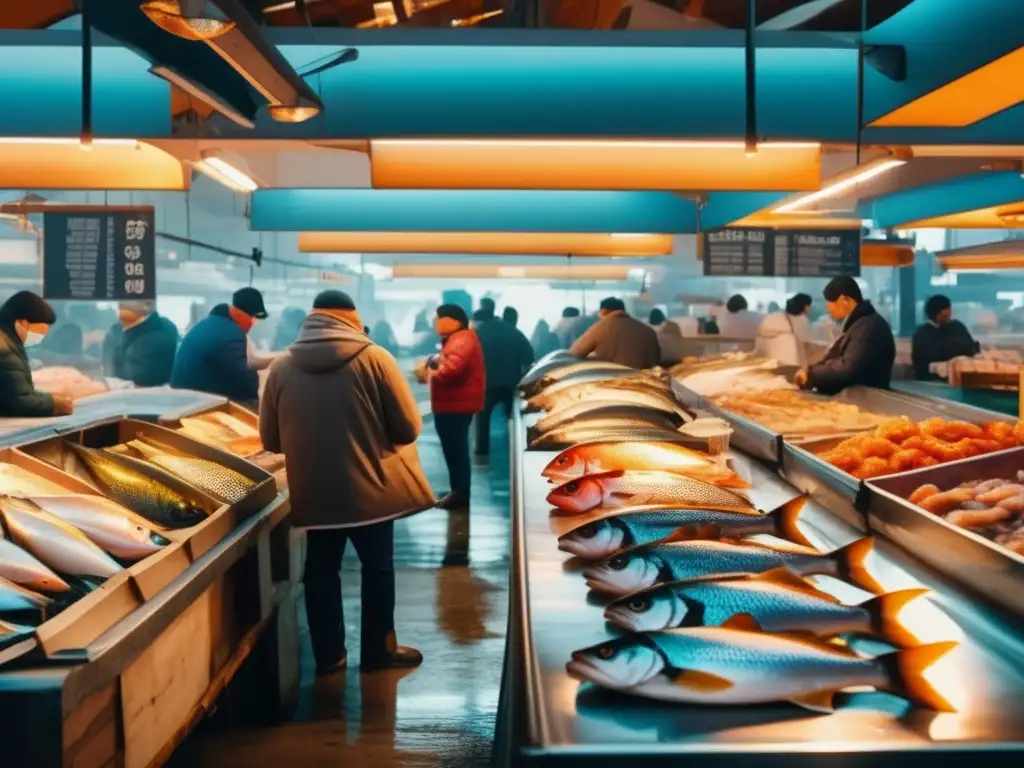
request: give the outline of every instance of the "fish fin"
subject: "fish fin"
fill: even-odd
[[[903,650],[881,656],[878,660],[884,667],[889,677],[889,683],[885,690],[908,699],[918,705],[941,712],[957,712],[956,707],[931,684],[923,675],[930,667],[959,645],[956,641],[946,641]]]
[[[590,479],[595,479],[616,478],[621,477],[625,474],[626,470],[622,469],[615,470],[608,470],[594,473],[590,473],[584,476]]]
[[[722,628],[752,632],[763,632],[762,627],[752,615],[748,613],[740,613],[734,615],[721,624]]]
[[[776,584],[804,592],[822,596],[837,604],[841,602],[832,596],[822,592],[796,574],[784,567],[780,567],[762,573],[749,576],[750,580]]]
[[[727,679],[711,673],[688,669],[683,669],[674,677],[673,682],[679,686],[694,691],[704,693],[714,693],[724,691],[733,687],[734,683]]]
[[[777,530],[782,537],[792,542],[806,546],[813,547],[813,543],[800,531],[798,524],[798,520],[808,499],[808,496],[800,496],[789,501],[779,508],[770,513],[774,520]]]
[[[821,651],[826,651],[857,659],[863,658],[847,645],[837,644],[819,636],[812,632],[804,630],[791,630],[789,631],[774,631],[769,634],[773,636],[783,638],[806,645]]]
[[[673,542],[686,541],[703,538],[702,531],[693,525],[684,525],[674,530],[661,541],[666,542]]]
[[[789,699],[792,703],[811,711],[824,714],[830,714],[834,712],[834,697],[837,691],[832,689],[827,689],[812,692],[796,697]]]
[[[833,552],[832,557],[837,561],[838,576],[851,582],[875,594],[884,594],[885,589],[866,568],[866,560],[873,550],[874,538],[869,536],[857,540]]]
[[[912,648],[921,644],[915,634],[900,621],[899,614],[906,605],[930,591],[921,587],[888,593],[870,599],[862,603],[860,607],[864,608],[870,616],[872,628],[889,641],[902,648]]]

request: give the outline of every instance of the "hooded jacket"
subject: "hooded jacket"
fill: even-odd
[[[895,357],[895,343],[890,326],[877,312],[869,301],[862,301],[854,309],[844,323],[842,334],[830,348],[820,363],[811,366],[807,369],[809,383],[822,394],[834,395],[849,386],[858,385],[889,389]]]
[[[258,397],[259,385],[259,376],[248,364],[246,332],[231,318],[227,304],[221,304],[214,307],[208,316],[195,325],[186,335],[181,344],[174,362],[170,383],[175,388],[196,390],[222,396],[241,403],[255,403]]]
[[[660,365],[661,359],[661,349],[657,335],[649,325],[622,312],[614,312],[602,318],[592,326],[571,346],[570,353],[576,357],[585,358],[592,354],[596,359],[620,364],[639,369],[650,368]]]
[[[437,362],[437,367],[430,375],[429,382],[432,411],[436,414],[476,414],[483,410],[486,385],[484,354],[476,332],[467,328],[451,334],[444,341]]]
[[[294,526],[308,528],[345,528],[374,524],[433,507],[436,499],[423,473],[415,444],[423,424],[411,389],[392,356],[338,318],[314,312],[303,321],[298,340],[271,366],[260,407],[260,433],[265,449],[285,454]]]
[[[12,324],[0,320],[0,417],[47,417],[53,415],[53,400],[50,394],[36,390],[33,381],[31,371],[25,349]]]
[[[754,352],[776,360],[782,365],[803,368],[807,365],[806,344],[810,337],[809,323],[805,315],[790,315],[784,311],[768,314],[759,327]]]

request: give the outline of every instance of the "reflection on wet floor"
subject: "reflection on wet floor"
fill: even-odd
[[[300,621],[302,628],[302,696],[293,721],[272,728],[220,728],[215,721],[207,724],[177,754],[173,764],[224,768],[272,766],[480,766],[489,765],[502,668],[506,625],[509,536],[509,456],[504,432],[496,421],[490,463],[474,465],[472,513],[465,516],[432,510],[396,524],[397,631],[400,642],[419,648],[426,658],[421,668],[410,671],[387,671],[361,675],[356,667],[335,676],[316,680],[300,601]],[[349,659],[358,660],[360,565],[350,547],[343,566],[343,585],[350,642]],[[425,470],[438,493],[447,489],[447,476],[436,435],[428,421],[419,447]],[[471,565],[440,565],[466,561],[467,554]]]

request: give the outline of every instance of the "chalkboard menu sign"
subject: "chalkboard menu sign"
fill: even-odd
[[[704,274],[711,276],[741,276],[817,277],[856,276],[860,275],[860,250],[861,232],[857,230],[776,230],[761,228],[734,228],[705,233],[703,254]]]
[[[75,207],[44,213],[43,244],[43,294],[46,299],[108,301],[156,299],[156,282],[154,212],[152,207],[111,208],[101,207]]]

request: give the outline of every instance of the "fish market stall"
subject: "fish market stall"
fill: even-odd
[[[1024,624],[957,580],[928,567],[908,541],[872,539],[756,460],[736,450],[729,465],[667,439],[655,416],[645,435],[613,427],[597,438],[580,428],[586,440],[566,448],[527,447],[527,429],[536,426],[538,415],[516,413],[513,425],[512,525],[513,529],[510,622],[495,752],[509,765],[623,765],[626,761],[677,765],[689,758],[706,765],[922,765],[975,759],[998,765],[1018,765],[1024,752],[1024,716],[1016,705],[1024,693]],[[1018,481],[1007,465],[976,470],[969,479]],[[905,481],[898,491],[909,494],[926,482],[949,488],[931,476]],[[1005,569],[999,589],[1019,591],[1020,574]],[[946,550],[951,574],[962,550]],[[847,670],[830,682],[831,663]],[[972,461],[995,461],[998,453]]]
[[[156,422],[163,416],[185,413],[228,412],[226,432],[250,443],[256,418],[215,397],[173,390],[135,390],[101,396],[93,406],[41,425],[23,424],[0,433],[0,524],[5,535],[0,538],[0,714],[5,724],[5,757],[14,765],[149,765],[162,763],[229,685],[244,688],[244,700],[262,716],[288,709],[297,687],[297,626],[292,585],[296,577],[287,522],[289,502],[272,473],[243,457]]]

